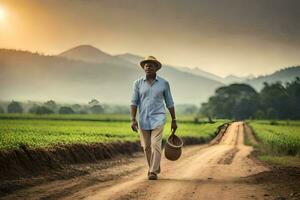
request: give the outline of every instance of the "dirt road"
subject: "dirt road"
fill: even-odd
[[[122,161],[114,161],[119,163],[100,168],[97,166],[83,166],[80,168],[90,172],[85,175],[65,180],[58,180],[25,189],[7,197],[7,199],[17,199],[26,196],[26,199],[87,199],[91,200],[120,199],[136,199],[177,200],[182,199],[186,200],[191,199],[221,199],[225,200],[240,199],[268,199],[270,198],[260,186],[246,183],[243,177],[268,170],[269,169],[259,164],[249,157],[253,147],[244,145],[244,129],[243,122],[236,122],[231,124],[218,144],[210,145],[196,145],[184,148],[182,156],[178,161],[173,162],[167,160],[163,157],[161,165],[162,170],[158,180],[154,181],[148,181],[146,176],[147,172],[146,162],[142,154],[138,154],[135,158],[126,159]]]

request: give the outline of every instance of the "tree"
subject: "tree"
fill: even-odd
[[[36,114],[36,111],[38,107],[38,105],[34,104],[33,106],[29,108],[28,112],[32,114]]]
[[[64,106],[59,109],[59,114],[74,114],[74,113],[73,109],[69,107]]]
[[[74,104],[70,107],[73,107],[71,108],[77,110],[81,109],[81,105],[79,104]]]
[[[254,117],[255,112],[257,107],[257,101],[253,99],[243,98],[241,100],[235,104],[232,110],[232,114],[233,118],[239,120],[248,119]]]
[[[90,110],[93,114],[102,114],[104,111],[103,107],[100,105],[95,105],[91,107]]]
[[[261,110],[257,110],[254,115],[254,118],[257,119],[265,119],[266,117],[265,113]]]
[[[45,106],[38,106],[36,110],[36,114],[51,114],[55,112],[49,108]]]
[[[75,113],[79,113],[83,110],[81,105],[79,104],[75,104],[71,105],[71,107]]]
[[[49,108],[45,106],[34,105],[29,109],[29,113],[34,114],[51,114],[55,112]]]
[[[288,117],[288,107],[289,101],[288,103],[289,95],[285,87],[279,82],[269,84],[265,82],[264,84],[264,88],[261,90],[260,95],[260,102],[262,107],[267,115],[268,118],[273,119],[283,119]]]
[[[7,110],[8,113],[23,113],[23,109],[21,105],[21,103],[11,100],[13,101],[8,105]]]
[[[77,112],[80,114],[87,114],[89,113],[85,110],[81,110]]]
[[[208,102],[206,104],[202,104],[201,112],[207,116],[219,118],[236,119],[240,120],[249,118],[254,116],[254,114],[258,105],[258,94],[251,86],[244,84],[231,84],[231,85],[218,88],[216,91],[214,96],[210,97]]]
[[[288,103],[288,118],[293,119],[300,119],[300,108],[299,104],[300,100],[300,78],[298,77],[296,77],[295,81],[291,82],[292,83],[287,83],[286,88],[286,90],[289,96]]]
[[[50,100],[46,102],[45,101],[44,106],[45,106],[51,110],[55,111],[57,109],[57,105],[55,101],[54,100]]]
[[[212,121],[212,110],[209,103],[202,103],[197,117],[197,120],[199,120],[199,114],[201,114],[208,118],[209,121]]]
[[[0,113],[5,113],[5,111],[1,105],[0,108]]]
[[[97,99],[92,99],[88,104],[92,106],[97,105],[100,103]]]
[[[263,88],[259,94],[251,87],[245,84],[234,84],[227,86],[221,87],[216,90],[215,95],[210,97],[207,103],[203,103],[200,110],[203,115],[219,118],[237,119],[240,120],[249,118],[266,119],[300,119],[300,108],[299,104],[300,100],[300,79],[298,76],[294,81],[287,83],[285,87],[281,82],[272,83],[270,84],[265,82]]]

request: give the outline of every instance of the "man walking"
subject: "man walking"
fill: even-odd
[[[132,119],[131,126],[132,130],[137,132],[140,127],[141,147],[142,145],[149,166],[148,175],[148,180],[156,180],[157,176],[160,172],[161,150],[163,130],[166,122],[166,115],[164,101],[172,117],[171,130],[173,134],[176,131],[177,127],[174,104],[168,81],[156,75],[156,72],[161,68],[161,64],[154,56],[149,56],[140,62],[141,67],[144,69],[145,74],[146,75],[134,81],[133,88],[133,93],[131,101],[131,115]],[[139,128],[137,122],[136,118],[137,107],[139,108]]]

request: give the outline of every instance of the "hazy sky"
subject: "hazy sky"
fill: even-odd
[[[221,76],[232,74],[241,76],[251,74],[257,75],[269,73],[284,67],[300,64],[300,0],[294,0],[155,0],[37,0],[0,0],[0,48],[12,48],[42,52],[46,54],[56,54],[80,44],[90,44],[110,54],[118,54],[128,52],[144,56],[150,54],[154,55],[164,63],[180,66],[197,67]]]

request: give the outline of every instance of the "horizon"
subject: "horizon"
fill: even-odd
[[[221,77],[225,77],[231,74],[241,77],[251,74],[255,76],[266,75],[283,68],[290,66],[296,66],[300,64],[299,50],[300,46],[300,27],[297,21],[300,15],[297,9],[300,5],[299,1],[292,0],[284,1],[277,0],[255,1],[248,2],[231,0],[226,2],[210,1],[205,0],[180,2],[180,1],[151,2],[133,0],[120,2],[116,1],[82,1],[76,0],[72,1],[16,0],[0,0],[0,40],[1,48],[12,49],[20,49],[33,52],[39,52],[54,55],[81,44],[89,44],[113,55],[127,53],[144,56],[153,55],[163,63],[192,68],[198,68]]]

